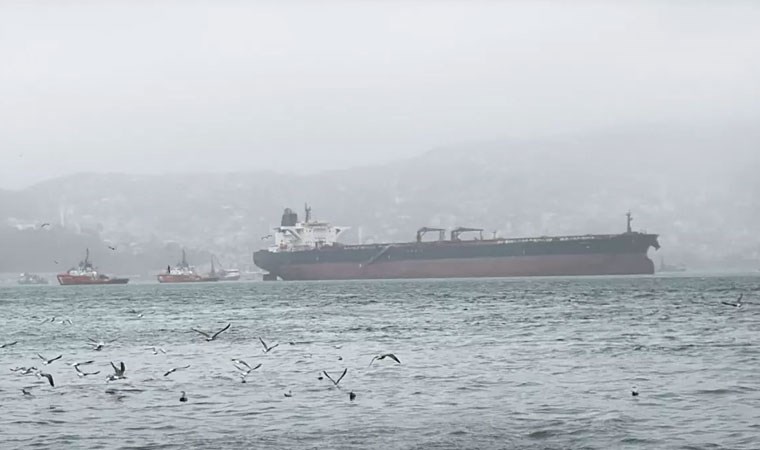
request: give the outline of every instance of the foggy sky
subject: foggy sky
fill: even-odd
[[[0,188],[17,188],[54,176],[85,171],[151,173],[210,170],[218,171],[266,169],[303,172],[391,160],[422,153],[438,145],[504,137],[536,137],[656,123],[701,128],[734,123],[760,123],[760,2],[650,2],[456,2],[114,2],[4,2],[0,3]]]

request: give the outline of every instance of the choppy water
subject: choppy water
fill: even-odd
[[[0,289],[1,343],[20,341],[0,351],[0,447],[5,448],[516,448],[760,448],[760,278],[622,278],[603,278],[354,282],[346,283],[262,283],[77,287],[16,287]],[[22,376],[8,370],[19,365],[42,367],[56,378],[55,389],[32,375]],[[235,372],[231,357],[262,365],[243,385]],[[216,341],[206,342],[189,328],[219,329],[229,321],[233,326]],[[105,383],[111,361],[125,361],[127,380]],[[348,368],[339,390],[317,376],[321,370],[336,374]],[[70,363],[91,359],[97,362],[82,369],[102,373],[79,379]],[[368,367],[373,354],[393,351],[403,364],[381,361]],[[721,300],[734,300],[741,291],[750,303],[739,309],[720,304]],[[89,339],[117,339],[97,353],[86,346]],[[35,353],[52,358],[62,353],[64,358],[44,367]],[[258,337],[281,346],[264,355]],[[165,370],[187,364],[192,367],[163,377]],[[20,388],[33,385],[31,397],[22,395]],[[156,355],[148,348],[155,345],[167,350]],[[178,402],[182,390],[187,391],[188,403]],[[637,385],[641,396],[631,397],[632,385]],[[353,403],[347,396],[350,390],[358,395]]]

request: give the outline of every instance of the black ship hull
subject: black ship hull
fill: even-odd
[[[254,264],[270,273],[268,279],[303,280],[486,277],[603,275],[654,274],[654,265],[647,255],[649,247],[659,248],[656,235],[631,232],[617,235],[602,235],[461,241],[446,241],[348,246],[335,245],[311,250],[274,252],[266,250],[254,252]]]

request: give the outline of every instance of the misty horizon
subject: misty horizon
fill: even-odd
[[[759,119],[760,8],[750,2],[725,4],[656,2],[616,5],[583,2],[572,6],[549,2],[467,3],[273,3],[199,2],[189,5],[168,1],[145,4],[114,1],[95,4],[74,4],[7,2],[0,6],[0,52],[6,60],[0,72],[0,153],[0,189],[17,189],[59,176],[84,172],[140,174],[273,171],[279,173],[309,173],[388,163],[450,145],[501,139],[539,140],[557,135],[582,136],[612,130],[641,129],[644,134],[649,124],[692,130],[749,128]],[[726,148],[744,135],[726,136]]]

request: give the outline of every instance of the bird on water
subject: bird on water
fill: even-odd
[[[185,391],[181,391],[181,397],[179,399],[180,402],[187,402],[187,398],[186,393]]]

